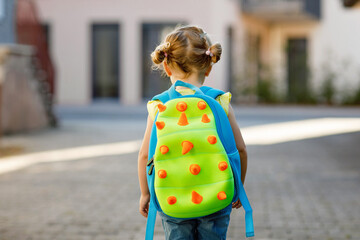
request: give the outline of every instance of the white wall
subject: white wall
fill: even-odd
[[[189,0],[177,1],[154,0],[150,1],[134,0],[130,1],[108,0],[99,1],[91,0],[36,0],[42,21],[48,22],[51,26],[52,52],[57,71],[56,94],[55,99],[58,104],[87,104],[91,102],[91,24],[102,22],[115,22],[120,24],[120,77],[121,101],[126,104],[135,104],[141,102],[141,24],[148,22],[186,22],[203,27],[210,35],[213,42],[220,42],[225,50],[227,46],[226,30],[229,25],[236,23],[238,10],[238,1],[232,0],[203,0],[193,1]],[[226,85],[226,63],[227,57],[223,55],[222,61],[215,65],[207,83],[212,86],[224,89]]]
[[[360,7],[348,8],[344,8],[341,3],[341,1],[333,0],[322,0],[322,19],[320,24],[313,34],[312,40],[313,69],[316,74],[313,76],[316,78],[317,88],[320,84],[324,73],[322,66],[325,63],[329,64],[338,74],[336,85],[341,90],[350,89],[360,84]]]

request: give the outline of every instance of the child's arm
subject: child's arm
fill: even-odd
[[[145,217],[147,217],[148,213],[150,199],[150,195],[147,183],[146,169],[146,165],[148,160],[148,150],[149,146],[150,138],[153,122],[153,120],[148,116],[147,122],[147,126],[145,132],[143,140],[138,156],[138,174],[141,193],[141,195],[139,205],[139,210],[141,214]]]
[[[229,111],[228,116],[230,123],[235,138],[236,146],[239,152],[241,161],[241,180],[244,185],[244,183],[247,169],[247,153],[246,146],[241,133],[238,125],[236,121],[235,114],[230,104],[229,107]],[[241,203],[238,199],[234,204],[233,202],[233,208],[237,208],[241,207]]]

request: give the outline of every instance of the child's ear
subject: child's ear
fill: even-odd
[[[164,60],[163,64],[165,71],[169,77],[172,75],[171,71],[168,66],[166,62]]]
[[[207,70],[206,69],[205,76],[208,77],[212,69],[212,65],[211,64]]]

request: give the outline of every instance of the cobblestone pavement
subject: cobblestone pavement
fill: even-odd
[[[139,192],[137,176],[137,153],[122,155],[101,157],[65,162],[43,163],[35,165],[13,172],[0,175],[0,240],[86,240],[144,239],[146,221],[138,212],[138,204]],[[265,146],[248,146],[249,156],[248,172],[245,187],[254,210],[255,239],[298,240],[308,239],[325,240],[360,239],[360,149],[357,145],[360,141],[360,133],[345,134]],[[84,120],[64,120],[63,126],[56,130],[42,131],[24,136],[4,138],[4,143],[25,144],[28,152],[46,149],[138,139],[142,136],[145,122],[135,120],[120,122],[116,121]],[[227,239],[244,239],[244,213],[242,209],[233,211]],[[155,239],[164,239],[161,224],[158,218],[155,233]]]

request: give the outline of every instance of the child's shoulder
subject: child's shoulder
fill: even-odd
[[[159,101],[161,100],[150,100],[149,102],[148,100],[147,107],[148,113],[151,119],[154,120],[156,115],[158,111],[158,105],[163,102]]]
[[[220,103],[220,104],[228,116],[229,106],[231,101],[232,95],[230,92],[226,92],[222,94],[217,97],[216,98],[215,100]]]

